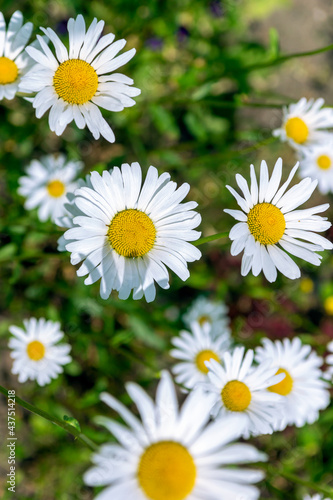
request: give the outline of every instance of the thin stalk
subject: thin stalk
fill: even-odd
[[[229,231],[225,232],[219,233],[213,235],[201,238],[194,242],[192,242],[193,245],[198,246],[208,242],[213,241],[218,239],[227,237],[229,233]]]

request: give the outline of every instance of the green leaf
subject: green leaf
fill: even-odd
[[[68,417],[67,415],[64,415],[62,419],[70,425],[74,427],[77,431],[81,432],[81,428],[79,423],[78,420],[72,417]]]

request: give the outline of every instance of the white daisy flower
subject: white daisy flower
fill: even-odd
[[[14,337],[11,337],[8,345],[12,349],[11,356],[14,360],[13,364],[12,373],[19,375],[18,379],[22,384],[28,380],[36,380],[40,386],[50,383],[52,379],[57,378],[59,374],[63,372],[63,366],[69,363],[73,359],[69,355],[71,348],[68,344],[55,345],[62,339],[64,335],[60,328],[60,324],[43,318],[37,319],[33,317],[28,320],[24,320],[24,329],[13,325],[8,329]]]
[[[29,68],[33,62],[24,51],[24,49],[32,33],[33,25],[30,21],[23,25],[23,17],[21,11],[15,11],[9,22],[7,30],[3,14],[0,11],[0,101],[4,98],[10,100],[14,98],[17,92],[20,81],[22,77]]]
[[[38,217],[43,222],[50,218],[54,221],[57,217],[62,217],[66,212],[64,205],[67,199],[66,197],[67,193],[75,190],[78,184],[75,179],[83,167],[83,163],[78,161],[67,161],[64,155],[59,154],[57,155],[49,155],[41,158],[40,161],[34,159],[26,169],[27,176],[19,177],[19,186],[18,193],[27,198],[24,206],[28,210],[38,207]]]
[[[199,239],[200,233],[193,230],[201,222],[201,216],[192,210],[197,206],[196,202],[180,203],[188,193],[190,187],[186,182],[178,188],[175,182],[170,181],[170,176],[167,172],[159,176],[156,167],[150,167],[143,185],[141,167],[137,162],[113,168],[112,172],[104,171],[102,175],[92,171],[90,178],[91,187],[82,187],[75,191],[74,204],[82,213],[73,219],[74,227],[65,232],[64,238],[69,241],[65,248],[72,253],[71,260],[72,264],[83,263],[77,272],[78,276],[88,275],[84,284],[89,285],[101,279],[100,294],[103,299],[108,299],[113,288],[118,291],[120,299],[127,299],[133,289],[133,299],[140,299],[144,295],[148,302],[154,300],[156,293],[154,280],[164,289],[169,288],[169,275],[165,264],[184,281],[189,277],[187,263],[201,258],[201,252],[187,241]]]
[[[319,181],[313,181],[309,178],[304,179],[288,191],[286,191],[298,167],[298,163],[293,168],[286,182],[279,189],[282,173],[282,159],[278,158],[270,179],[266,162],[261,162],[259,187],[253,165],[251,165],[251,186],[249,190],[247,182],[240,174],[236,174],[236,181],[244,197],[240,196],[232,187],[226,186],[235,198],[242,211],[225,209],[224,211],[239,221],[231,230],[229,236],[233,242],[231,246],[231,255],[237,255],[244,249],[241,271],[242,276],[246,276],[251,269],[255,277],[262,271],[269,282],[274,282],[277,277],[277,270],[292,280],[300,277],[300,269],[286,252],[302,259],[314,265],[320,265],[322,257],[315,252],[333,248],[332,243],[313,231],[320,232],[327,230],[332,224],[326,218],[316,215],[326,210],[330,204],[325,204],[301,210],[294,210],[309,199]]]
[[[333,341],[332,341],[327,344],[326,348],[329,354],[326,355],[325,359],[325,363],[327,367],[322,376],[326,380],[330,381],[331,383],[333,380]]]
[[[183,361],[176,364],[172,369],[177,383],[182,384],[187,388],[191,389],[201,382],[206,382],[208,370],[204,362],[213,359],[219,362],[224,352],[230,348],[231,344],[230,335],[228,331],[221,332],[219,337],[214,338],[212,334],[211,325],[206,321],[202,326],[196,322],[192,322],[190,326],[191,332],[185,331],[181,331],[178,337],[171,338],[171,343],[177,348],[170,351],[170,356]]]
[[[270,386],[281,381],[285,376],[276,373],[276,369],[271,367],[270,362],[262,363],[258,366],[253,366],[253,360],[254,354],[253,350],[248,350],[244,356],[245,348],[241,346],[235,348],[232,353],[227,352],[222,355],[222,365],[213,359],[205,362],[209,370],[208,374],[209,382],[202,385],[208,392],[214,394],[214,403],[212,410],[212,416],[222,418],[228,415],[242,415],[245,423],[243,435],[246,439],[251,435],[272,434],[275,423],[280,415],[280,408],[283,398],[277,394],[270,393],[266,389]]]
[[[303,148],[300,163],[300,177],[308,177],[318,180],[318,188],[322,194],[326,194],[329,192],[333,192],[333,134],[330,134],[330,138],[324,143],[319,143],[309,148]]]
[[[82,15],[78,15],[76,19],[70,18],[67,25],[69,36],[69,51],[51,28],[41,29],[54,45],[55,55],[41,37],[37,35],[42,51],[32,47],[27,47],[26,51],[38,64],[25,75],[20,84],[20,91],[28,93],[34,93],[33,106],[36,110],[36,117],[40,119],[49,108],[49,128],[58,135],[62,134],[69,123],[74,120],[79,129],[83,129],[86,125],[96,140],[102,135],[105,139],[111,142],[115,141],[114,133],[101,114],[100,107],[112,111],[121,111],[126,107],[134,106],[135,102],[132,97],[140,95],[141,90],[131,86],[134,81],[122,74],[112,72],[127,63],[135,54],[134,48],[119,56],[115,57],[127,42],[122,40],[112,43],[116,35],[110,34],[100,37],[104,27],[104,21],[93,20],[87,31]]]
[[[243,423],[237,418],[227,418],[222,421],[209,423],[209,397],[199,390],[191,392],[179,411],[174,385],[168,373],[164,371],[156,393],[156,403],[138,386],[133,383],[127,384],[127,391],[139,410],[141,421],[122,404],[107,393],[102,393],[101,399],[120,415],[129,427],[108,418],[99,417],[99,421],[115,436],[119,444],[110,443],[102,446],[99,452],[93,455],[94,467],[86,472],[84,480],[89,486],[107,486],[104,490],[96,496],[94,500],[122,500],[126,498],[138,500],[192,500],[207,499],[212,500],[259,499],[259,490],[251,484],[261,480],[264,476],[261,471],[228,466],[265,460],[266,456],[248,444],[229,444],[239,437]]]
[[[225,333],[230,333],[228,313],[228,307],[222,302],[217,303],[203,296],[199,296],[192,304],[185,314],[183,316],[183,320],[187,327],[190,327],[193,322],[198,322],[201,326],[205,323],[210,324],[211,328],[210,334],[213,336],[225,335]]]
[[[303,497],[303,500],[330,500],[327,498],[324,499],[323,495],[319,494],[315,494],[314,496],[306,495]]]
[[[320,142],[326,141],[330,133],[321,129],[333,128],[333,109],[329,108],[321,109],[324,104],[324,99],[320,98],[316,100],[310,99],[308,102],[306,98],[301,98],[299,102],[284,108],[283,113],[283,120],[282,127],[273,131],[273,135],[280,138],[283,141],[288,141],[293,148],[297,149],[301,149],[302,147],[311,145]]]
[[[323,375],[319,368],[322,364],[322,359],[313,351],[309,345],[303,345],[298,337],[293,338],[295,339],[290,340],[286,338],[281,341],[278,340],[273,342],[267,338],[263,339],[263,346],[256,349],[256,360],[260,363],[269,362],[277,374],[285,374],[285,378],[280,382],[269,387],[268,391],[284,396],[284,401],[282,407],[282,419],[278,421],[275,430],[282,430],[288,425],[295,425],[299,427],[303,426],[307,423],[312,423],[318,419],[319,411],[327,407],[330,400],[330,395],[327,389],[328,384],[320,379]]]

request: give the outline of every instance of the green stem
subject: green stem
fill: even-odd
[[[201,238],[191,244],[198,246],[208,242],[213,241],[218,239],[227,237],[229,233],[229,231],[225,232],[219,233],[213,235]]]
[[[87,446],[93,451],[97,451],[98,448],[97,445],[73,426],[64,421],[57,418],[23,400],[15,394],[15,401],[21,406],[27,410],[42,417],[47,420],[62,428]],[[14,397],[8,394],[8,390],[0,385],[0,393],[4,394],[7,398],[10,397]]]

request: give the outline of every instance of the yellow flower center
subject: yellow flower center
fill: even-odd
[[[165,441],[161,441],[150,446],[146,449],[141,457],[137,473],[139,484],[148,498],[152,500],[184,500],[190,493],[195,485],[196,473],[196,467],[193,458],[184,446],[177,442]]]
[[[53,84],[56,92],[60,98],[71,104],[83,104],[89,101],[96,93],[98,86],[98,77],[94,68],[85,61],[78,59],[69,59],[60,64],[54,75]]]
[[[289,394],[292,390],[293,386],[293,380],[291,376],[288,371],[283,368],[279,368],[276,374],[276,375],[279,374],[283,373],[285,374],[285,378],[280,382],[279,383],[269,387],[268,390],[275,393],[285,396]]]
[[[7,84],[13,83],[17,78],[18,74],[18,68],[15,62],[10,59],[6,57],[0,57],[0,84],[4,85]]]
[[[317,164],[320,169],[326,170],[330,168],[331,166],[331,160],[329,156],[325,155],[320,155],[317,159]]]
[[[156,230],[151,218],[144,213],[136,209],[128,209],[117,213],[111,221],[107,234],[110,243],[113,249],[119,254],[125,257],[141,257],[150,251],[154,244],[156,235]]]
[[[219,362],[220,361],[218,355],[214,352],[210,350],[203,350],[197,354],[195,361],[197,368],[203,373],[207,374],[209,370],[208,369],[205,364],[205,362],[211,360],[209,359],[213,359]]]
[[[50,181],[47,185],[47,189],[50,196],[57,198],[57,197],[61,197],[65,192],[66,188],[63,182],[62,182],[58,180],[52,180],[54,181]]]
[[[36,340],[31,342],[27,345],[27,353],[29,358],[34,361],[38,361],[44,358],[45,352],[45,348],[43,344],[39,341]]]
[[[247,221],[249,229],[255,240],[264,245],[269,245],[277,243],[281,238],[283,236],[286,224],[284,216],[279,208],[272,204],[268,203],[261,203],[254,206],[249,212]]]
[[[202,326],[206,323],[211,323],[211,318],[209,316],[205,315],[201,315],[198,319],[198,322],[200,326]]]
[[[247,385],[240,381],[236,380],[232,380],[227,383],[222,390],[221,395],[224,406],[231,411],[240,412],[246,410],[250,404],[252,398],[251,393]]]
[[[309,134],[309,130],[303,119],[296,117],[288,119],[285,125],[286,135],[295,142],[299,144],[303,144],[307,139]]]

